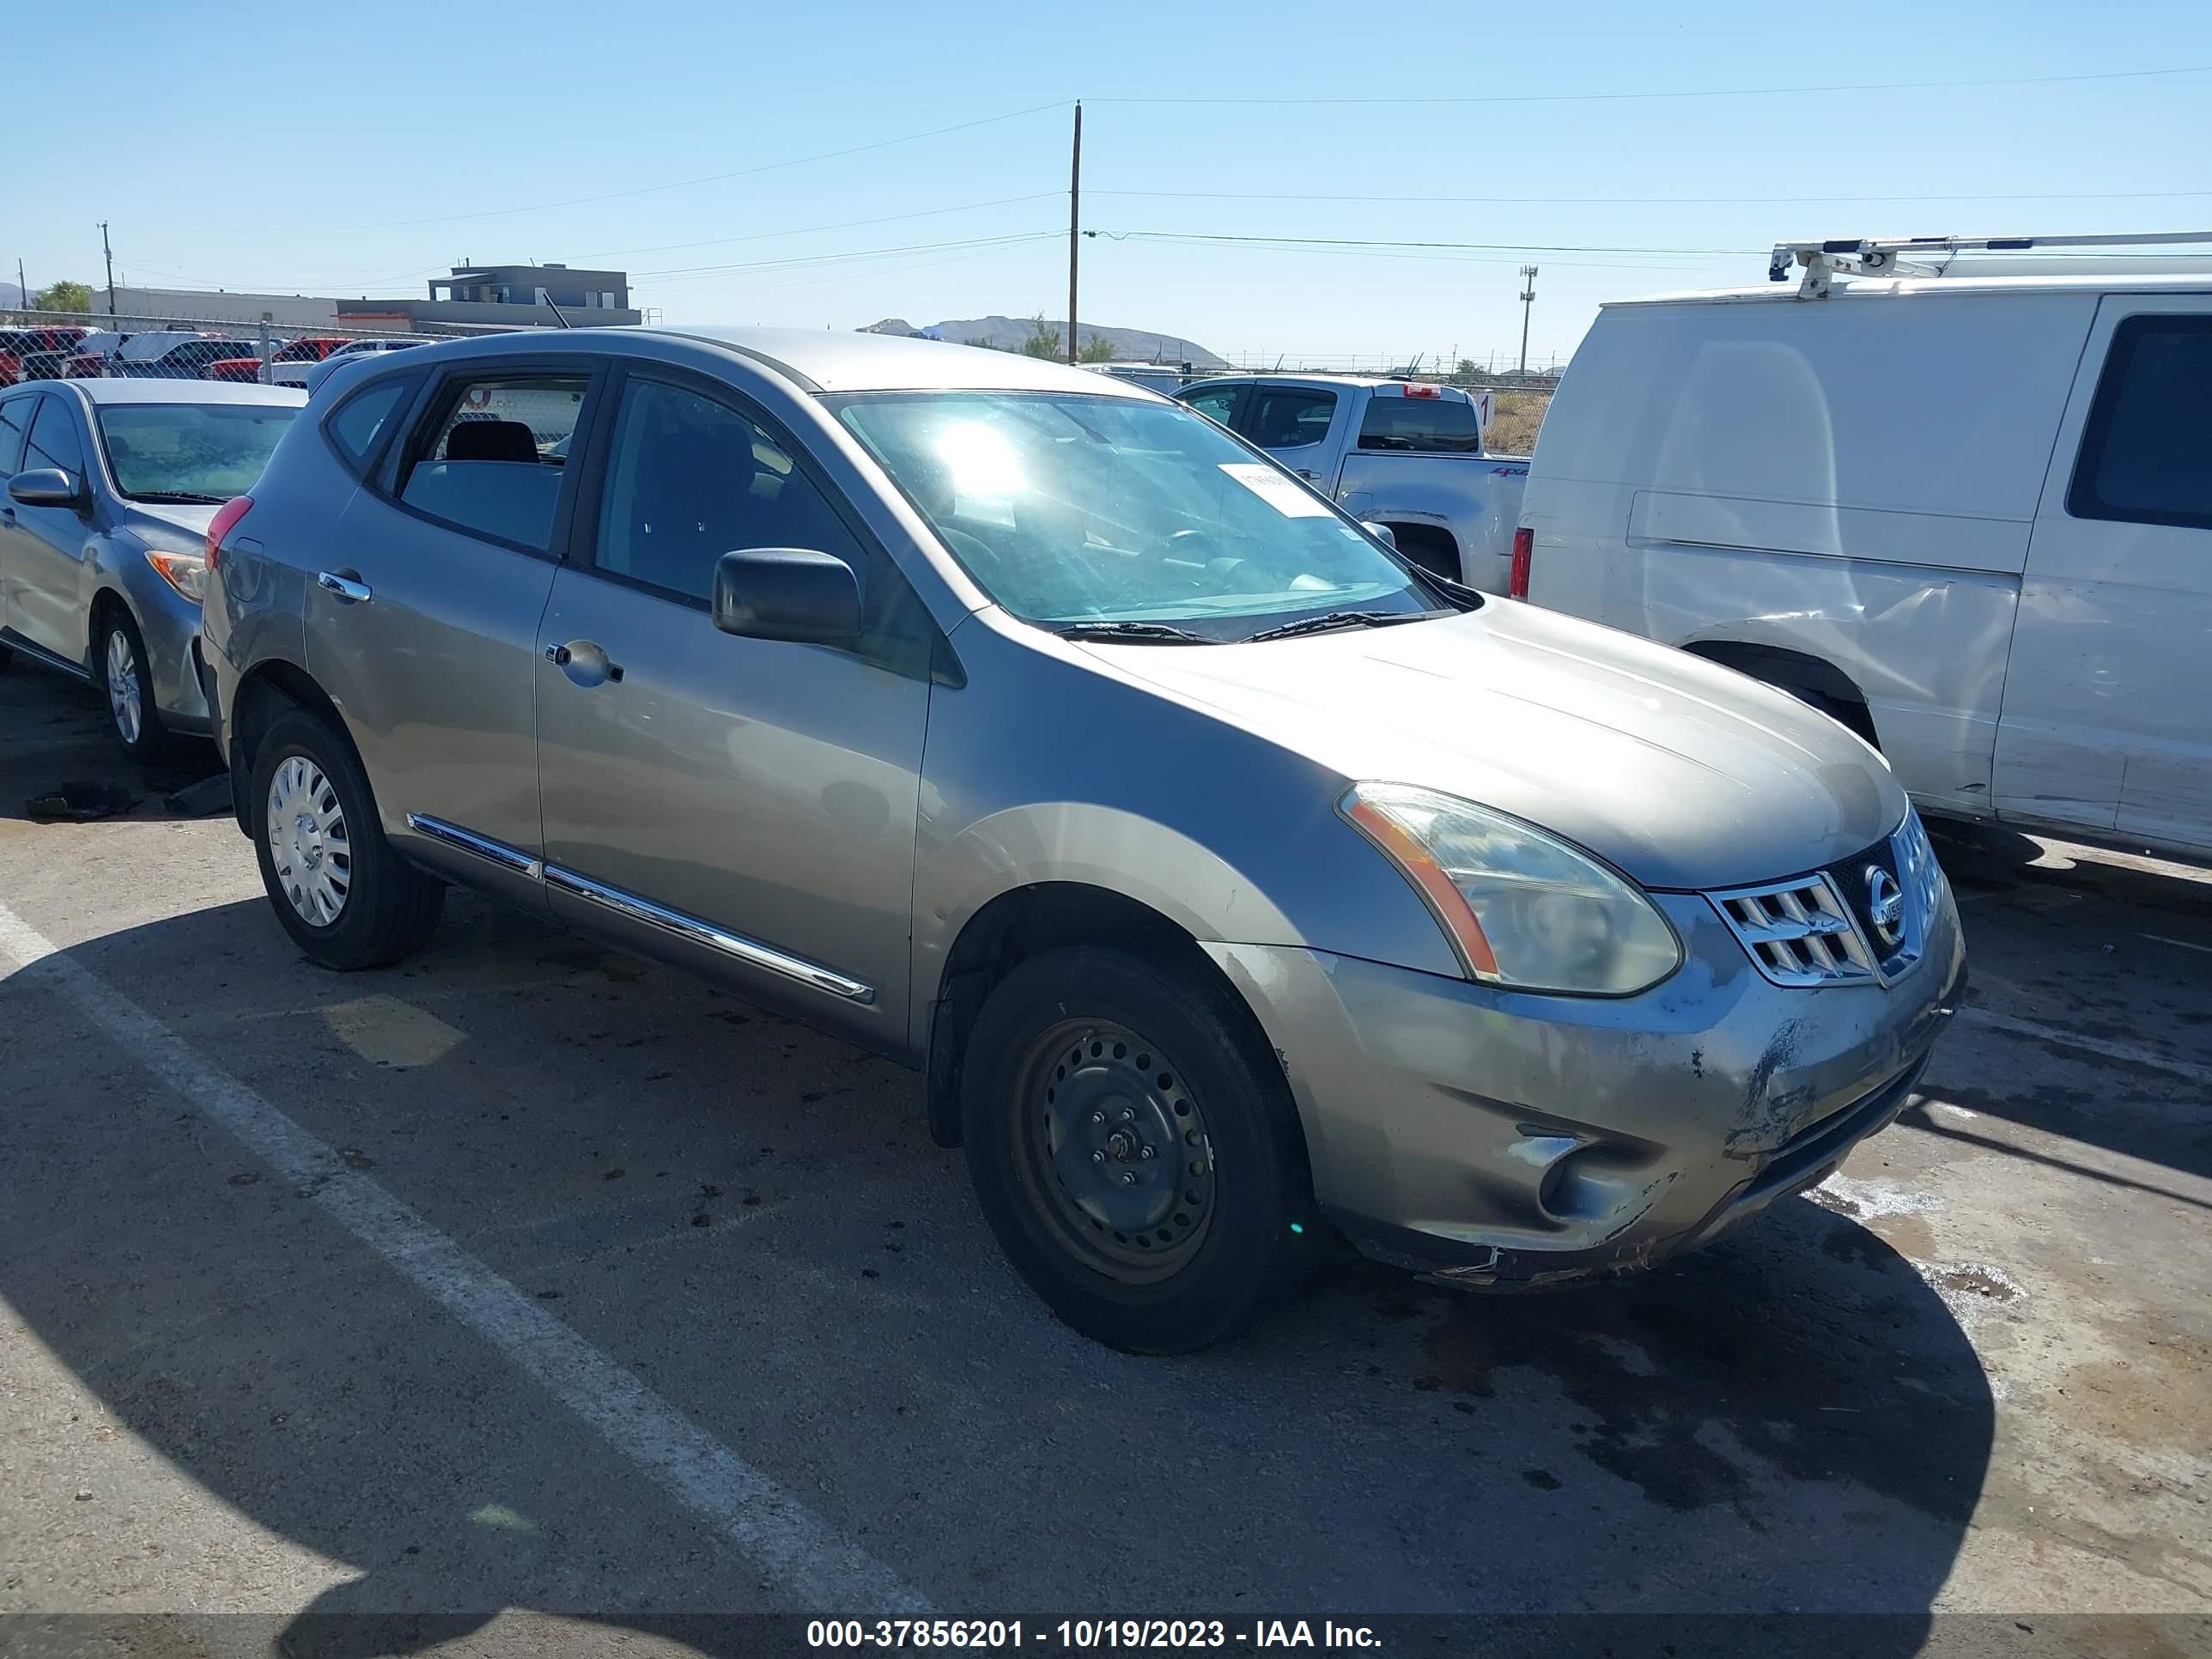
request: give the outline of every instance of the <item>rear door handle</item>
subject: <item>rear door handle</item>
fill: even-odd
[[[342,603],[349,605],[369,600],[373,595],[370,587],[360,580],[357,573],[350,570],[342,570],[337,572],[319,572],[316,578],[318,586],[333,595]]]
[[[579,640],[563,643],[549,643],[543,648],[545,660],[562,670],[565,676],[580,687],[590,688],[606,683],[620,683],[623,678],[623,668],[610,660],[604,648],[595,641]]]

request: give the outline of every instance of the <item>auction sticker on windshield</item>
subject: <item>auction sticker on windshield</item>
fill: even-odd
[[[1271,467],[1261,463],[1220,463],[1221,471],[1245,486],[1286,517],[1328,517],[1330,508]]]

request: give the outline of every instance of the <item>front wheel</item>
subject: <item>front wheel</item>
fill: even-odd
[[[442,908],[443,885],[399,857],[381,831],[368,782],[350,746],[327,720],[305,710],[293,710],[273,721],[255,752],[251,811],[252,836],[266,891],[282,926],[306,954],[325,967],[349,970],[386,965],[410,954],[429,939]]]
[[[963,1140],[980,1205],[1011,1262],[1062,1322],[1092,1339],[1133,1352],[1182,1353],[1226,1340],[1304,1284],[1322,1247],[1302,1134],[1279,1063],[1225,987],[1146,957],[1087,945],[1054,950],[1021,962],[990,992],[970,1036],[963,1070]]]
[[[155,707],[151,672],[142,634],[129,613],[118,606],[108,610],[102,620],[94,645],[94,664],[106,695],[111,718],[111,728],[125,752],[137,761],[148,763],[161,759],[169,748],[170,735]]]

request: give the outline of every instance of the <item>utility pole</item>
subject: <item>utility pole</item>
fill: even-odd
[[[1524,307],[1523,327],[1516,383],[1525,383],[1529,322],[1534,297],[1534,280],[1538,274],[1538,266],[1529,265],[1519,268],[1523,287],[1518,296]]]
[[[1080,235],[1079,191],[1082,130],[1082,106],[1079,100],[1074,106],[1071,170],[1068,300],[1067,314],[1066,361],[1072,365],[1079,362],[1078,328],[1079,253]]]
[[[112,268],[112,252],[109,246],[107,221],[100,223],[103,241],[103,254],[106,273],[106,287],[110,318],[113,319],[117,313],[116,299]]]
[[[31,308],[32,297],[27,287],[22,261],[19,256],[18,264],[18,276],[19,303],[27,311]]]

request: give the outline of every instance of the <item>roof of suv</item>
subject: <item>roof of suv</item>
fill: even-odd
[[[685,339],[723,348],[778,369],[815,392],[965,389],[1054,391],[1147,401],[1156,395],[1132,382],[1013,353],[865,332],[741,327],[654,325],[650,327],[582,328],[555,334],[563,346],[614,346],[647,336]],[[489,351],[543,351],[554,342],[543,329],[471,338],[465,344],[470,354]],[[453,356],[441,344],[422,348],[428,352]]]

